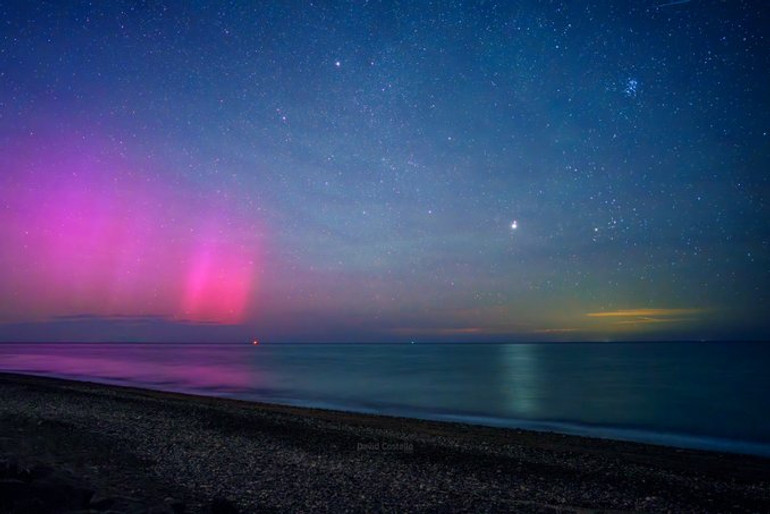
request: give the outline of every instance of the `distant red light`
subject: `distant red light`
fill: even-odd
[[[255,345],[259,345],[259,344],[258,340],[254,339],[256,340],[253,340],[252,344]]]

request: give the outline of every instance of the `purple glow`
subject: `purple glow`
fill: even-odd
[[[0,178],[0,187],[10,192],[0,227],[0,260],[5,264],[0,271],[0,282],[8,287],[3,313],[10,319],[31,319],[87,313],[97,315],[158,315],[180,320],[231,324],[242,322],[255,293],[254,271],[259,253],[256,228],[222,200],[198,193],[184,181],[158,180],[153,167],[164,166],[150,158],[130,159],[113,143],[54,140],[33,137],[10,146],[9,167]]]
[[[3,369],[35,374],[46,374],[75,379],[84,377],[99,382],[139,385],[148,385],[162,389],[186,392],[214,394],[225,392],[256,390],[270,386],[270,379],[265,371],[257,372],[248,365],[248,354],[238,347],[229,346],[227,351],[213,352],[205,346],[184,347],[179,345],[153,346],[122,345],[118,347],[95,345],[41,345],[32,352],[23,346],[9,345],[0,352]],[[50,368],[55,363],[55,369]]]

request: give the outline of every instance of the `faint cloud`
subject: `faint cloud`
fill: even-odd
[[[44,320],[12,323],[0,323],[0,341],[11,342],[233,342],[248,341],[252,339],[252,329],[244,325],[234,325],[203,321],[178,319],[170,317],[153,315],[141,316],[75,314],[51,317]]]
[[[702,309],[690,308],[643,308],[639,309],[630,309],[587,313],[586,316],[594,318],[618,318],[611,323],[617,325],[632,325],[647,324],[674,323],[694,320],[694,317],[702,312]]]
[[[489,331],[481,327],[422,327],[414,328],[404,327],[394,328],[392,332],[403,335],[437,335],[441,336],[458,335],[479,334],[488,332]]]
[[[70,322],[74,323],[91,322],[103,322],[127,324],[135,324],[139,325],[144,324],[169,323],[184,325],[210,325],[217,326],[226,324],[214,321],[203,321],[159,315],[121,315],[117,314],[109,315],[87,314],[76,314],[70,315],[51,316],[47,321],[54,322]]]
[[[669,323],[684,322],[688,321],[692,321],[696,318],[659,318],[642,317],[634,319],[615,321],[614,324],[617,325],[631,325],[646,324]]]
[[[608,311],[590,313],[586,313],[588,317],[623,317],[646,316],[668,316],[690,314],[695,314],[701,312],[701,309],[677,309],[655,308],[647,308],[643,309],[635,309]]]

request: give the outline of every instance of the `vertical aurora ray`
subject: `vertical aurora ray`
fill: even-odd
[[[1,178],[5,211],[0,229],[2,241],[0,279],[7,288],[3,312],[12,317],[37,319],[78,314],[135,316],[140,315],[163,316],[179,320],[233,324],[242,322],[256,289],[254,269],[259,257],[258,231],[232,208],[210,195],[198,194],[190,184],[157,179],[158,174],[147,173],[149,167],[163,165],[150,159],[130,159],[116,146],[104,141],[86,143],[66,138],[56,140],[34,137],[12,145]]]
[[[311,8],[296,3],[204,2],[175,3],[17,2],[4,4],[0,71],[0,340],[149,340],[356,342],[770,338],[770,227],[770,97],[764,91],[770,63],[763,2],[691,2],[663,9],[595,2],[559,9],[540,3],[326,3]],[[670,314],[625,316],[636,311]]]

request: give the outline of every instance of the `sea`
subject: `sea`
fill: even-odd
[[[639,343],[433,344],[158,344],[112,343],[0,344],[0,370],[12,372],[262,402],[581,435],[697,449],[770,456],[770,342],[647,342]]]

